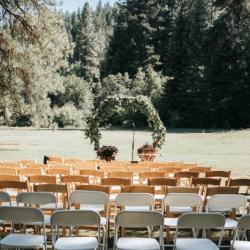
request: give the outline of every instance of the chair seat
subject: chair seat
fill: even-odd
[[[177,226],[178,218],[164,218],[164,225],[171,228],[176,228]]]
[[[84,204],[80,205],[80,210],[90,210],[98,212],[103,211],[105,209],[104,206],[105,205],[97,205],[99,204],[95,205],[82,205]]]
[[[126,206],[125,209],[125,211],[150,211],[150,210],[149,206]]]
[[[56,240],[54,248],[58,250],[75,250],[96,249],[98,246],[98,242],[96,238],[94,237],[61,237],[63,238],[59,238]]]
[[[226,219],[224,229],[229,229],[236,230],[238,222],[236,220],[230,219]]]
[[[192,212],[192,208],[190,207],[170,207],[169,210],[169,212],[174,213],[185,213]]]
[[[8,248],[26,248],[24,249],[31,248],[42,248],[45,243],[43,235],[38,235],[24,234],[20,234],[12,233],[14,234],[10,234],[3,238],[0,242],[1,246]]]
[[[45,204],[40,206],[40,209],[45,210],[56,210],[60,209],[60,210],[64,209],[64,207],[63,203],[57,203],[57,209],[55,203],[51,203],[49,204]]]
[[[249,250],[250,248],[250,242],[248,241],[235,241],[233,247],[234,250]]]
[[[127,250],[159,250],[160,248],[159,242],[157,240],[150,238],[129,238],[125,237],[123,238],[119,238],[117,242],[117,247],[118,249]]]
[[[190,238],[186,239],[177,239],[176,244],[176,246],[177,250],[219,250],[218,246],[210,240],[208,239],[197,239]]]

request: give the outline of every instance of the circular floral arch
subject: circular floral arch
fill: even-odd
[[[91,143],[94,143],[94,148],[96,152],[100,146],[101,133],[99,128],[100,124],[108,120],[112,115],[115,107],[121,107],[127,109],[133,108],[134,112],[140,112],[146,115],[149,127],[153,130],[152,137],[153,141],[153,145],[158,148],[162,148],[161,147],[165,141],[166,133],[166,129],[159,116],[154,106],[148,97],[139,95],[137,96],[111,96],[102,101],[99,106],[95,113],[92,117],[87,120],[87,128],[85,133],[87,138],[90,138]]]

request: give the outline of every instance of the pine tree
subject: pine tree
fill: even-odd
[[[207,43],[206,52],[207,52],[205,74],[209,99],[209,113],[208,120],[211,126],[216,127],[249,127],[250,123],[250,117],[249,113],[250,103],[249,105],[250,89],[249,79],[250,71],[249,50],[250,28],[250,13],[247,7],[247,1],[231,1],[230,4],[226,5],[223,14],[218,17],[211,28],[208,35],[209,38]]]
[[[120,72],[122,73],[127,72],[131,75],[134,75],[139,67],[143,67],[150,64],[154,67],[159,63],[159,55],[155,52],[154,38],[156,31],[156,24],[155,20],[159,11],[157,0],[128,0],[124,3],[119,3],[119,12],[116,25],[114,29],[114,34],[111,40],[110,48],[108,53],[107,64],[107,73],[116,73]]]

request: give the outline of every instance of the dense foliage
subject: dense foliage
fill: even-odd
[[[53,1],[24,0],[18,1],[0,1],[0,124],[7,125],[44,127],[55,126],[82,126],[91,120],[108,97],[120,95],[135,98],[143,95],[157,109],[164,124],[172,127],[229,128],[242,128],[250,126],[250,9],[248,0],[137,0],[121,0],[113,6],[100,2],[94,11],[87,2],[79,11],[62,15],[53,10]],[[127,110],[118,105],[110,105],[110,114],[98,126],[110,124],[131,127],[132,122],[138,126],[147,126],[147,114],[133,110]]]

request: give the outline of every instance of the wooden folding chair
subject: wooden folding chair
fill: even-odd
[[[59,164],[59,162],[63,163],[64,162],[63,157],[55,155],[52,155],[48,156],[48,161],[58,162]]]
[[[199,187],[200,189],[200,195],[204,195],[206,194],[206,190],[208,187],[209,186],[218,186],[219,188],[221,181],[220,177],[219,179],[218,179],[206,177],[201,177],[195,178],[197,177],[192,177],[191,180],[191,186],[194,187]]]
[[[20,176],[16,175],[0,175],[0,181],[20,181]]]
[[[0,164],[1,168],[13,168],[17,169],[20,168],[20,164],[19,163],[9,162],[3,162]]]
[[[42,170],[38,168],[22,168],[18,170],[18,173],[22,180],[25,181],[26,181],[28,176],[35,175],[42,175]]]
[[[74,175],[64,175],[66,176],[61,176],[61,181],[59,182],[66,184],[67,184],[69,193],[75,190],[76,186],[83,184],[89,184],[89,178],[88,176]]]
[[[183,184],[182,185],[190,186],[191,184],[191,178],[195,177],[199,177],[199,172],[183,171],[179,172],[176,172],[174,176],[177,180],[177,184],[179,185]]]
[[[238,186],[240,189],[240,193],[247,195],[249,195],[250,185],[250,179],[241,178],[239,179],[230,179],[228,183],[227,181],[227,186],[231,187],[234,186]],[[243,192],[242,188],[246,188],[245,189]]]
[[[182,171],[181,167],[175,166],[166,166],[168,167],[163,167],[159,169],[159,171],[164,173],[165,175],[165,177],[172,178],[173,178],[176,172],[178,172]]]
[[[149,178],[148,181],[148,185],[150,186],[154,186],[155,192],[157,194],[165,195],[166,191],[166,187],[176,186],[177,184],[177,180],[175,178],[171,178],[162,177],[158,178]]]
[[[28,176],[28,181],[29,187],[32,192],[33,189],[33,184],[56,184],[57,178],[56,180],[56,176],[40,175],[30,175],[32,176]]]
[[[148,172],[140,172],[139,175],[139,182],[142,186],[142,184],[146,184],[148,183],[148,179],[151,178],[156,178],[165,177],[165,174],[162,172],[156,172],[150,171]]]
[[[167,187],[166,189],[166,193],[194,193],[198,194],[199,192],[199,188],[197,187]]]
[[[131,185],[131,179],[123,178],[104,178],[101,180],[101,184],[106,186],[110,186],[111,187],[110,192],[113,193],[119,193],[121,191],[121,187],[127,185]]]
[[[99,170],[89,169],[80,169],[80,175],[88,176],[89,178],[90,185],[91,184],[100,184],[101,182],[101,180],[104,176],[104,172]]]
[[[46,174],[49,175],[55,175],[59,177],[65,175],[70,175],[71,172],[70,169],[58,168],[53,168],[55,167],[47,169]]]
[[[210,167],[196,166],[197,167],[193,167],[188,170],[194,172],[199,172],[201,176],[202,174],[204,178],[205,174],[205,173],[211,171],[212,168]]]
[[[231,172],[232,171],[221,171],[218,170],[214,171],[209,171],[205,173],[205,177],[212,177],[212,178],[216,177],[221,178],[225,178],[225,182],[230,180]]]
[[[22,167],[26,167],[30,164],[34,164],[37,163],[33,160],[19,160],[18,162],[21,166]]]

